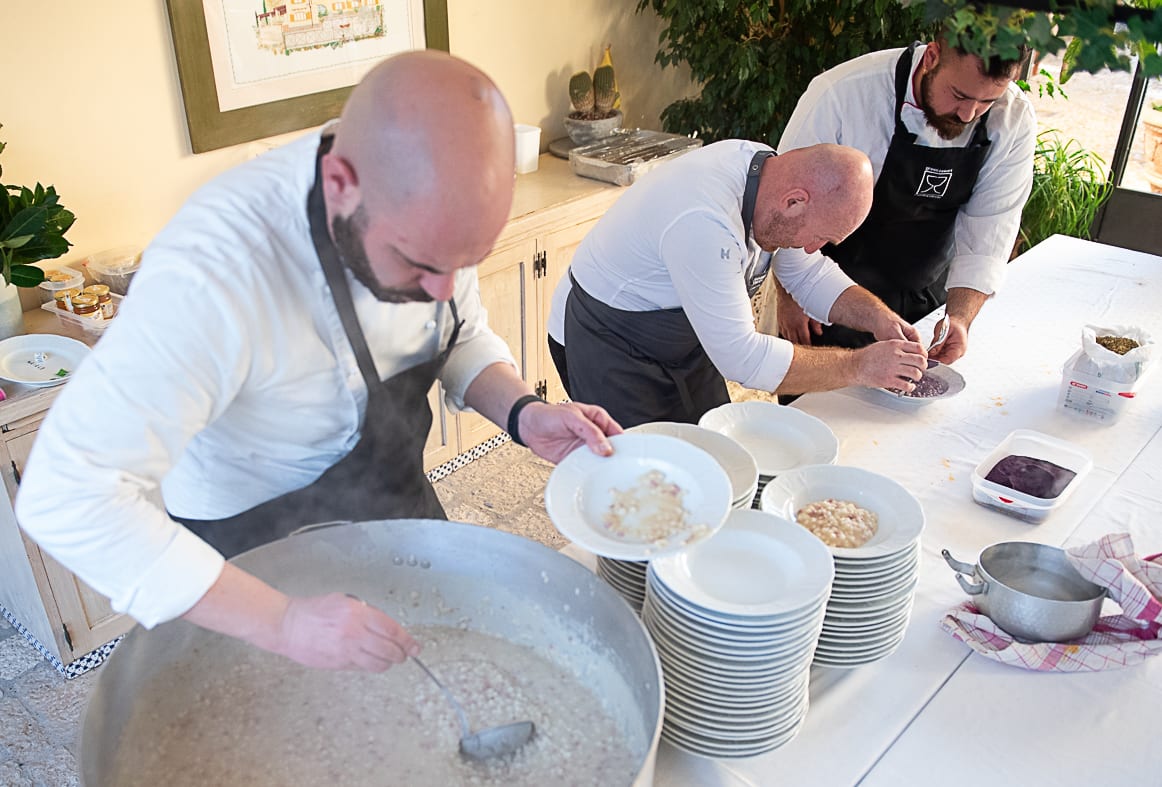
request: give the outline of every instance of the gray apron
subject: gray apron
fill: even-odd
[[[234,516],[219,520],[190,520],[173,517],[228,557],[283,537],[305,525],[334,520],[443,519],[447,517],[423,469],[423,450],[433,419],[427,395],[457,341],[461,325],[453,302],[449,303],[455,325],[448,345],[432,359],[380,382],[364,335],[358,323],[348,282],[326,227],[319,163],[330,147],[330,136],[321,141],[317,157],[315,182],[307,202],[313,243],[342,323],[368,391],[366,411],[356,447],[308,486],[282,495]]]
[[[564,315],[565,347],[549,341],[553,359],[572,399],[602,406],[625,428],[655,421],[696,423],[705,412],[730,401],[725,381],[706,353],[682,308],[640,312],[617,309],[596,300],[573,280]],[[744,241],[749,239],[761,165],[774,152],[759,151],[750,162],[743,204]],[[767,270],[756,272],[753,265],[746,272],[748,293],[756,292]]]

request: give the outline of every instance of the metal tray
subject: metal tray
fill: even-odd
[[[572,149],[569,153],[570,166],[575,174],[623,186],[629,186],[639,177],[663,162],[702,146],[702,140],[675,134],[639,129],[635,130],[619,130],[610,137],[594,143]]]

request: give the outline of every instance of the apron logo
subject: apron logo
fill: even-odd
[[[920,180],[915,196],[936,199],[942,199],[946,194],[951,180],[953,169],[939,169],[931,167],[925,167]]]

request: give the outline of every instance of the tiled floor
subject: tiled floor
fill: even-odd
[[[0,787],[63,787],[80,784],[77,773],[79,723],[88,697],[100,675],[100,667],[67,681],[0,616]],[[566,543],[549,522],[543,506],[543,491],[552,466],[520,447],[507,443],[435,483],[435,487],[450,519],[484,525],[524,535],[558,549]]]

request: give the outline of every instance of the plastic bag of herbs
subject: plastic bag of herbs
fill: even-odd
[[[1073,367],[1077,371],[1114,382],[1129,384],[1135,383],[1147,372],[1154,348],[1151,338],[1144,330],[1131,326],[1114,326],[1108,327],[1085,325],[1081,335],[1081,350]]]

